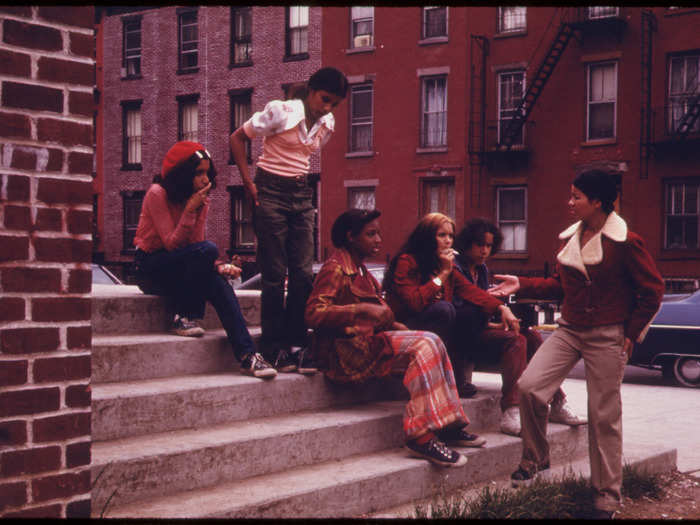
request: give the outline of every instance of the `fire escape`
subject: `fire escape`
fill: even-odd
[[[656,31],[656,19],[653,13],[647,9],[641,11],[641,51],[640,55],[641,59],[640,108],[640,178],[645,179],[648,177],[648,168],[649,160],[653,152],[653,143],[652,120],[653,113],[651,105],[651,84],[653,31]]]

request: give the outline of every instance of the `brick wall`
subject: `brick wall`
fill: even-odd
[[[0,216],[0,517],[88,517],[90,513],[90,465],[91,281],[92,159],[93,153],[94,7],[21,6],[0,8]]]

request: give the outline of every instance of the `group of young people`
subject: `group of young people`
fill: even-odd
[[[486,260],[499,249],[502,237],[497,227],[485,219],[471,219],[457,235],[454,221],[441,213],[430,213],[421,219],[387,269],[382,288],[364,264],[381,253],[380,211],[349,209],[335,219],[330,233],[335,249],[313,280],[313,222],[312,189],[309,181],[310,155],[328,141],[334,129],[333,109],[347,96],[348,82],[342,72],[328,66],[313,74],[299,98],[271,101],[231,135],[229,144],[247,195],[254,204],[254,226],[262,278],[261,309],[262,336],[256,348],[247,329],[236,296],[226,278],[239,276],[242,269],[220,255],[216,245],[206,240],[204,228],[217,173],[210,155],[201,143],[177,142],[166,154],[162,168],[145,197],[135,239],[137,280],[143,292],[170,296],[175,312],[173,331],[184,336],[201,336],[204,332],[195,321],[202,318],[207,300],[214,306],[244,374],[269,379],[281,372],[315,373],[321,367],[329,381],[358,384],[370,378],[400,375],[410,395],[402,421],[409,452],[444,467],[465,465],[468,458],[453,447],[482,447],[486,439],[466,430],[469,420],[459,399],[477,394],[470,377],[474,361],[498,360],[503,381],[501,431],[523,438],[522,460],[511,477],[514,484],[527,483],[550,465],[546,431],[547,420],[576,426],[588,422],[570,412],[560,385],[580,357],[585,360],[588,395],[589,451],[596,512],[608,518],[620,502],[622,459],[620,386],[626,360],[658,308],[663,291],[662,280],[641,238],[627,229],[625,221],[613,210],[618,188],[610,174],[593,170],[578,175],[573,182],[568,207],[576,222],[562,233],[556,271],[550,278],[520,278],[510,275],[489,275]],[[502,299],[512,294],[534,298],[560,298],[562,305],[559,327],[546,341],[519,320]],[[258,136],[264,137],[254,179],[249,175],[244,142]]]

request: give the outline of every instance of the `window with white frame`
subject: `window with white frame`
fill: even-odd
[[[527,248],[527,189],[523,186],[513,186],[511,187],[501,187],[497,188],[497,220],[499,228],[503,235],[503,239],[501,251],[506,252],[524,252]]]
[[[700,55],[688,55],[672,57],[670,61],[670,68],[668,112],[668,131],[672,133],[678,131],[678,127],[683,117],[689,110],[695,98],[700,92]],[[690,131],[696,132],[700,131],[700,119],[697,119]]]
[[[420,141],[421,147],[438,147],[447,145],[447,75],[439,75],[441,76],[421,77],[422,95],[421,134]]]
[[[498,32],[503,33],[523,31],[526,29],[526,21],[527,7],[522,7],[509,6],[507,7],[499,7],[498,14]]]
[[[180,99],[179,106],[179,127],[178,140],[198,142],[198,103],[197,99],[190,98]]]
[[[250,252],[254,251],[255,245],[255,237],[253,225],[253,213],[250,200],[246,196],[242,186],[235,186],[229,188],[231,203],[230,207],[231,213],[231,247],[234,251],[243,252],[245,251]]]
[[[350,152],[363,152],[372,151],[373,111],[373,85],[369,83],[351,86],[350,101]]]
[[[133,243],[139,220],[143,200],[145,195],[145,191],[122,191],[123,209],[123,252],[132,252],[136,249]]]
[[[375,190],[375,186],[347,187],[347,196],[348,208],[356,208],[370,210],[374,210],[376,207]]]
[[[198,14],[196,10],[192,10],[179,13],[178,17],[179,33],[179,67],[181,71],[191,70],[197,68],[198,64]]]
[[[244,7],[232,7],[231,10],[231,60],[232,64],[250,64],[252,61],[252,7],[248,6]]]
[[[122,160],[123,168],[128,169],[140,169],[142,160],[142,150],[141,152],[142,138],[141,107],[141,101],[129,101],[127,102],[122,102],[122,124],[123,128],[122,135],[123,139],[122,150]]]
[[[374,13],[374,7],[371,6],[367,7],[351,7],[351,48],[358,48],[371,47],[373,43]]]
[[[601,6],[591,6],[587,8],[587,15],[588,19],[600,19],[604,18],[617,17],[619,14],[619,7]]]
[[[122,65],[126,77],[140,76],[141,72],[141,17],[123,19],[123,58]]]
[[[437,212],[442,213],[454,219],[456,210],[455,205],[455,188],[454,179],[450,177],[451,178],[438,180],[430,179],[424,180],[422,184],[422,196],[421,211],[423,215],[430,213]]]
[[[588,65],[587,140],[593,140],[611,138],[616,137],[616,109],[617,87],[617,62],[607,62]]]
[[[448,35],[447,22],[447,6],[431,6],[422,8],[422,38],[424,39],[440,37],[444,37]]]
[[[700,249],[699,241],[700,220],[700,181],[674,181],[666,184],[665,234],[665,247],[669,249]]]
[[[499,87],[498,98],[499,115],[498,124],[498,131],[499,143],[502,143],[502,134],[516,113],[516,110],[520,105],[525,92],[525,76],[524,71],[511,71],[509,72],[501,72],[498,76]],[[514,137],[513,142],[514,146],[523,144],[523,139],[524,127],[522,127],[518,136]]]
[[[288,57],[303,55],[308,54],[308,36],[309,14],[309,6],[289,6],[287,10],[286,52]]]

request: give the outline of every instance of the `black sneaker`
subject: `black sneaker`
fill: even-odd
[[[447,467],[461,467],[467,463],[467,457],[451,449],[439,440],[434,437],[424,444],[418,444],[415,440],[407,441],[406,446],[412,453],[412,455],[426,459],[440,466]]]
[[[460,398],[471,398],[475,396],[478,390],[474,384],[470,382],[465,382],[459,385],[458,386],[458,392]]]
[[[317,373],[319,369],[318,365],[311,354],[311,350],[307,347],[292,347],[291,358],[297,363],[297,372],[302,374],[309,375]],[[298,350],[294,349],[298,348]]]
[[[475,447],[473,448],[481,447],[486,444],[486,439],[475,434],[472,434],[466,431],[465,427],[457,429],[446,429],[439,432],[440,438],[448,444],[466,447]]]
[[[548,460],[547,462],[538,467],[536,472],[532,472],[524,469],[520,465],[517,470],[511,474],[512,487],[526,486],[530,484],[537,476],[538,472],[546,470],[550,468],[550,464]]]
[[[243,374],[259,378],[270,379],[276,377],[277,371],[258,353],[251,353],[244,357],[241,363],[240,369]]]
[[[199,326],[196,322],[180,316],[176,314],[171,326],[171,331],[177,335],[185,337],[200,337],[204,335],[204,329]]]
[[[279,349],[276,357],[273,364],[274,368],[279,372],[285,373],[292,372],[297,370],[297,363],[293,356],[285,349]]]

